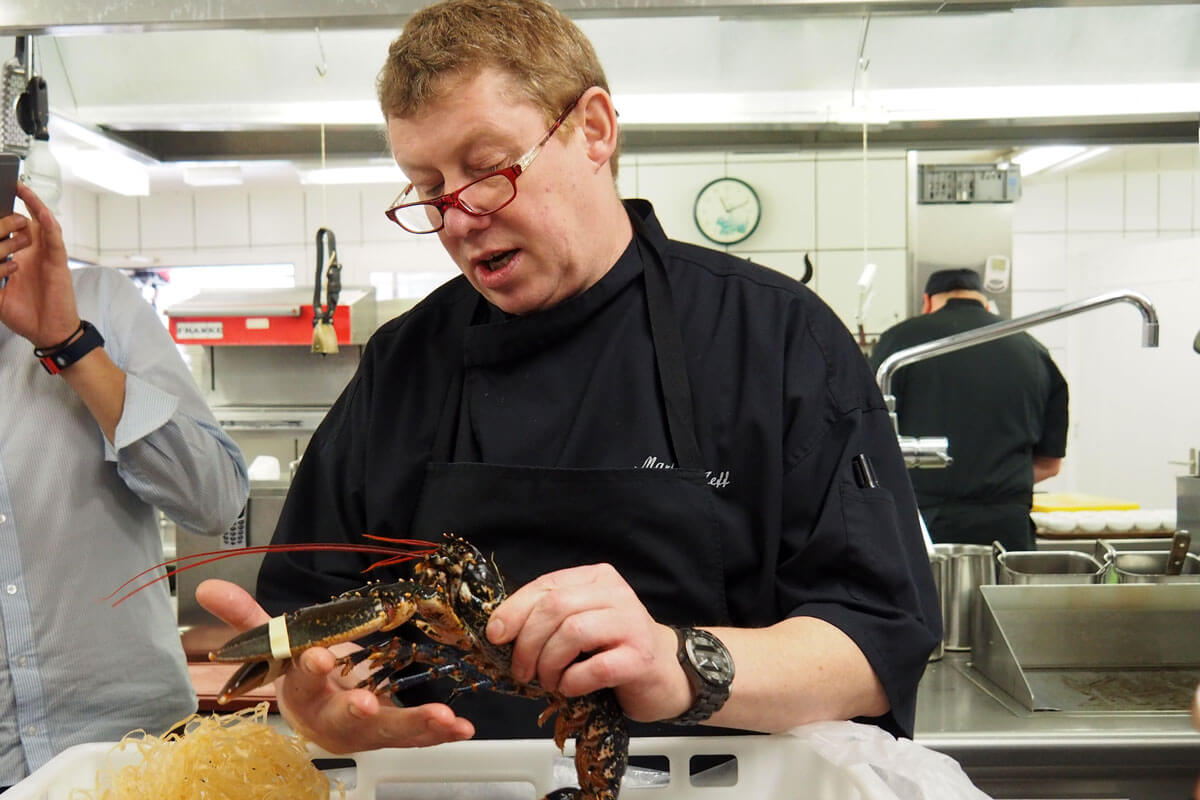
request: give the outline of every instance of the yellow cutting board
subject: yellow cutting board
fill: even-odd
[[[1083,493],[1066,492],[1064,493],[1034,493],[1032,501],[1032,511],[1039,512],[1066,511],[1131,510],[1140,508],[1139,504],[1133,502]]]

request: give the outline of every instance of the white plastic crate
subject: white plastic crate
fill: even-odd
[[[755,736],[642,738],[631,741],[630,755],[665,757],[670,769],[665,772],[631,768],[620,794],[621,800],[785,800],[899,800],[868,765],[840,767],[829,762],[805,742],[789,735]],[[425,748],[377,750],[344,756],[330,756],[314,749],[314,758],[352,759],[356,766],[333,771],[354,788],[346,790],[347,800],[428,800],[521,798],[533,800],[574,780],[574,769],[550,740],[482,740],[451,743]],[[90,789],[114,745],[109,743],[79,745],[63,752],[6,793],[3,800],[66,800],[71,789]],[[689,763],[693,756],[730,755],[736,757],[736,775],[726,766],[713,770],[724,785],[707,785],[702,776],[690,777]],[[114,756],[113,764],[129,763],[138,757],[135,749]]]

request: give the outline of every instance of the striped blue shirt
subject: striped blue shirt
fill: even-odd
[[[138,727],[159,733],[197,708],[165,580],[115,608],[102,598],[135,574],[163,559],[156,507],[188,529],[219,536],[243,509],[249,489],[246,467],[238,446],[220,429],[167,331],[131,281],[114,269],[92,268],[73,272],[79,316],[92,322],[104,337],[107,354],[127,374],[125,402],[113,443],[109,443],[80,399],[60,377],[48,375],[34,358],[30,342],[0,326],[0,653],[0,786],[14,784],[64,748],[83,742],[111,741]]]

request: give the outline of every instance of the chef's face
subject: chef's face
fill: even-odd
[[[473,216],[456,207],[445,208],[443,229],[436,234],[463,274],[486,299],[507,313],[524,314],[552,307],[591,286],[611,265],[609,254],[594,246],[594,233],[589,229],[586,185],[595,178],[594,164],[588,159],[586,136],[575,118],[583,114],[578,103],[568,113],[564,127],[549,140],[515,183],[517,192],[510,204],[487,216]],[[472,78],[449,85],[449,90],[409,118],[389,117],[388,137],[396,161],[413,184],[415,199],[428,199],[455,191],[488,174],[512,165],[545,137],[550,125],[541,111],[518,92],[510,76],[497,70],[485,70]]]

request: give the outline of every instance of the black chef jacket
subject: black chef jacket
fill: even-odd
[[[719,520],[725,597],[733,624],[753,628],[798,615],[822,618],[845,632],[861,648],[884,685],[893,711],[875,722],[897,734],[911,736],[917,683],[940,632],[940,615],[908,478],[884,404],[866,362],[843,323],[815,294],[791,278],[720,252],[667,240],[647,202],[627,202],[661,250],[680,325],[695,409],[696,430]],[[445,404],[462,404],[455,461],[565,468],[670,468],[672,459],[649,329],[643,280],[643,249],[634,242],[605,276],[587,291],[543,312],[513,318],[483,302],[464,277],[457,277],[375,333],[365,349],[358,371],[318,428],[296,472],[276,531],[275,542],[363,542],[362,533],[405,538]],[[375,557],[333,553],[268,555],[259,577],[258,598],[273,613],[320,601],[365,582],[361,569]],[[850,460],[861,453],[873,461],[881,486],[858,486]],[[463,398],[446,396],[456,364],[466,364]],[[471,318],[467,331],[451,320]]]
[[[1024,550],[1033,548],[1032,526],[1028,514],[1033,496],[1033,456],[1064,457],[1068,422],[1068,386],[1046,348],[1027,333],[1019,333],[903,366],[891,378],[900,432],[912,436],[948,436],[952,465],[945,469],[915,469],[909,474],[934,541],[989,544],[998,539],[1010,549]],[[889,355],[912,346],[1002,321],[975,300],[954,297],[936,312],[906,320],[884,332],[870,357],[875,368]]]

